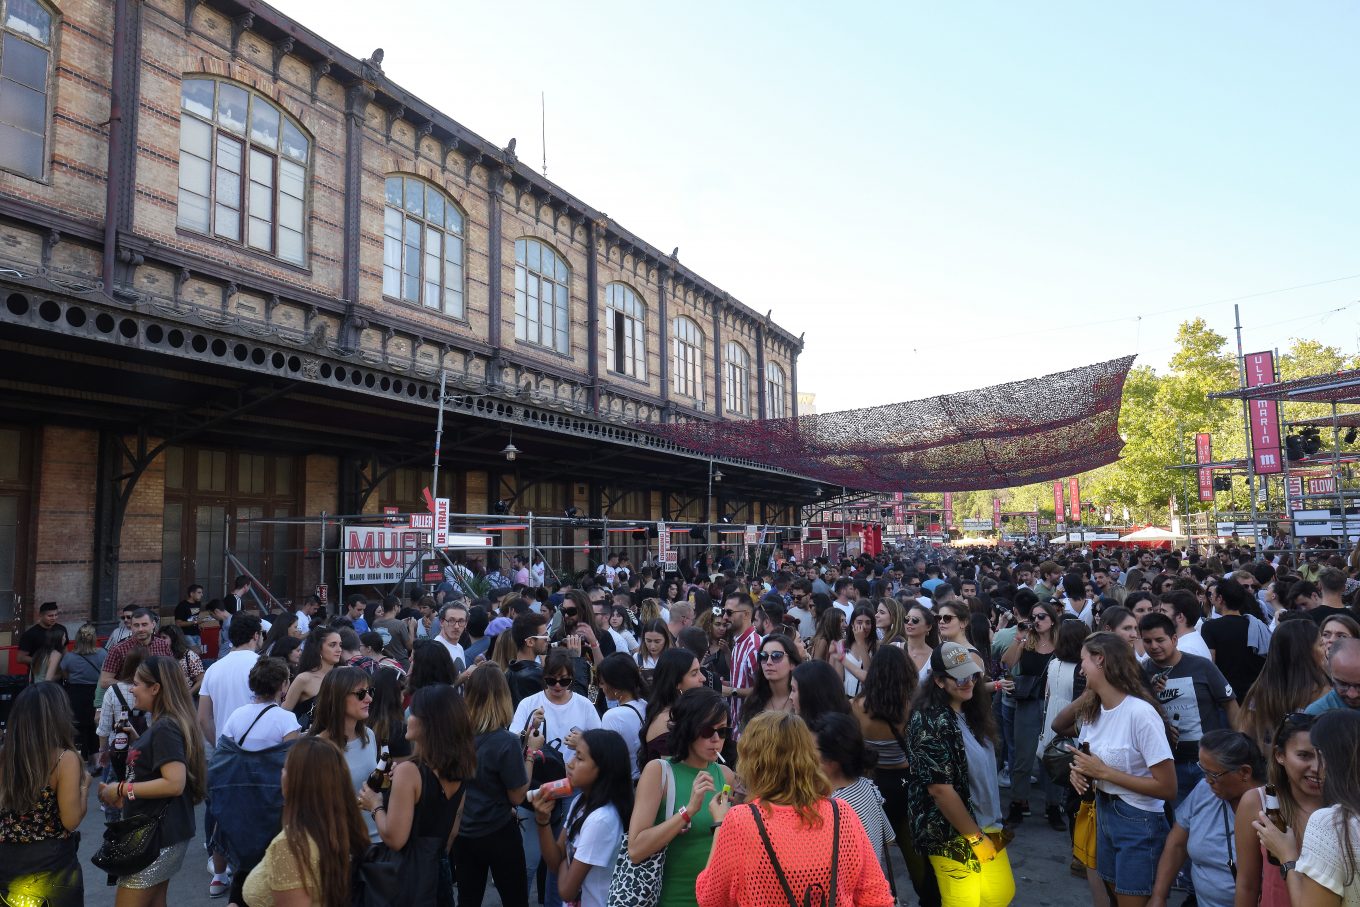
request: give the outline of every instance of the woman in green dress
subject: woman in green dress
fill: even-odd
[[[729,718],[726,704],[720,695],[705,686],[684,691],[672,708],[670,728],[671,757],[648,762],[639,780],[628,839],[629,857],[636,863],[664,849],[666,857],[659,907],[694,904],[696,878],[707,864],[712,843],[713,823],[709,810],[710,801],[723,787],[734,784],[731,770],[719,762],[719,755],[729,734]]]

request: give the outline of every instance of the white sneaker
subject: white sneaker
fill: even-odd
[[[210,898],[218,898],[226,895],[230,889],[231,880],[229,874],[223,873],[214,875],[208,887],[208,893]]]

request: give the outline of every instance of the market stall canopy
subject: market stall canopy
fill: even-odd
[[[1128,356],[1046,376],[897,404],[780,419],[645,423],[640,428],[707,456],[741,456],[834,486],[870,491],[915,492],[962,491],[1015,487],[1074,475],[1116,461],[1124,444],[1117,427],[1124,383],[1135,357]]]
[[[1186,536],[1159,527],[1151,526],[1135,531],[1120,537],[1119,541],[1129,543],[1146,543],[1167,542],[1185,540]]]

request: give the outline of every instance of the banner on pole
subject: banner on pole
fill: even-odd
[[[1080,524],[1082,520],[1080,492],[1080,481],[1078,477],[1070,477],[1068,481],[1069,514],[1071,521]]]
[[[1001,526],[1001,503],[999,497],[993,497],[993,511],[992,522],[994,530],[999,530]]]
[[[1214,500],[1215,495],[1213,487],[1213,470],[1209,468],[1199,468],[1198,473],[1198,479],[1199,501],[1204,502],[1209,502]],[[1197,433],[1195,438],[1196,458],[1197,463],[1205,463],[1212,462],[1212,442],[1210,433]]]
[[[1251,400],[1249,406],[1251,448],[1255,473],[1259,475],[1279,474],[1283,470],[1280,431],[1277,400]],[[1246,386],[1250,388],[1273,383],[1277,380],[1273,352],[1266,351],[1245,355]]]
[[[943,514],[944,528],[947,533],[952,528],[954,520],[953,499],[952,491],[943,493]]]
[[[435,498],[434,519],[434,544],[438,549],[448,546],[449,526],[450,498]]]
[[[1058,529],[1061,530],[1065,528],[1066,518],[1063,495],[1063,482],[1061,480],[1053,482],[1053,490],[1055,509],[1055,519]]]

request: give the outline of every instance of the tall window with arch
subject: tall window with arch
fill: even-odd
[[[724,367],[724,381],[725,411],[742,416],[749,415],[749,355],[743,346],[735,341],[728,341],[725,346]]]
[[[465,316],[464,281],[464,239],[465,217],[460,208],[437,187],[418,178],[405,175],[392,175],[385,179],[383,293],[387,297],[422,305],[459,319]]]
[[[50,86],[56,26],[54,13],[40,0],[0,0],[0,167],[33,179],[43,179],[47,159],[46,142],[50,118]]]
[[[646,356],[646,309],[639,297],[629,286],[617,282],[606,285],[606,335],[608,367],[611,371],[645,381],[647,375]]]
[[[781,366],[773,362],[768,362],[766,366],[766,417],[772,419],[781,419],[786,417],[787,413],[785,372]]]
[[[305,264],[305,218],[307,171],[310,158],[310,140],[299,124],[264,95],[233,82],[200,76],[187,76],[182,80],[178,207],[178,222],[181,227],[254,249],[296,265]]]
[[[688,317],[678,316],[674,319],[672,332],[673,392],[702,402],[704,391],[703,360],[703,334],[698,325]]]
[[[547,244],[533,238],[524,238],[515,242],[516,269],[515,274],[515,322],[517,339],[565,354],[570,352],[569,327],[569,271],[566,261]]]

